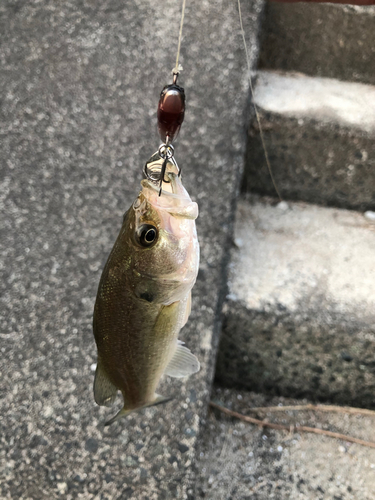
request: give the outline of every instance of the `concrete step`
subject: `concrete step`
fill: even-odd
[[[267,2],[262,32],[262,37],[260,55],[260,67],[264,69],[275,69],[302,72],[312,76],[319,76],[366,83],[375,84],[375,7],[371,6],[359,7],[328,4],[309,4],[305,3],[291,4]]]
[[[174,397],[170,403],[140,412],[107,428],[103,423],[121,407],[120,397],[113,409],[99,408],[94,402],[92,389],[96,351],[92,330],[93,306],[101,271],[120,228],[123,215],[139,193],[143,164],[161,143],[156,130],[156,111],[160,90],[171,80],[182,4],[173,0],[62,2],[43,0],[36,2],[0,2],[1,47],[0,68],[0,202],[2,231],[0,241],[0,342],[0,498],[10,500],[30,499],[101,500],[184,500],[190,495],[196,446],[211,386],[224,291],[227,254],[233,229],[234,208],[245,149],[247,74],[236,3],[231,0],[218,0],[214,5],[200,0],[187,1],[181,59],[184,70],[179,81],[186,89],[188,111],[176,147],[176,158],[182,168],[184,185],[200,206],[198,230],[202,253],[200,275],[193,293],[192,315],[181,337],[201,361],[201,372],[185,381],[164,379],[159,393]],[[243,5],[246,32],[252,35],[251,59],[254,64],[261,0]]]
[[[374,417],[353,415],[342,413],[327,413],[307,411],[271,411],[254,413],[248,410],[252,407],[298,405],[309,403],[305,400],[293,400],[280,397],[270,398],[254,393],[216,388],[212,394],[212,399],[218,403],[240,413],[292,427],[290,432],[257,427],[225,415],[215,409],[210,411],[200,448],[199,478],[196,497],[208,500],[350,500],[373,500],[375,488],[375,449],[324,436],[299,432],[296,426],[301,425],[320,428],[375,442]]]
[[[216,370],[216,379],[221,385],[241,387],[259,392],[366,407],[375,408],[375,224],[372,213],[364,214],[344,210],[319,207],[302,203],[272,204],[268,200],[253,197],[239,201],[235,234],[237,247],[233,249],[229,283],[229,292],[224,310],[224,324]]]
[[[261,71],[258,75],[255,91],[255,102],[259,108],[264,135],[274,177],[281,196],[287,199],[302,200],[323,205],[327,205],[364,210],[375,209],[375,87],[361,84],[342,82],[332,79],[308,77],[307,75]],[[250,127],[243,190],[275,195],[275,191],[265,161],[265,157],[256,122]]]

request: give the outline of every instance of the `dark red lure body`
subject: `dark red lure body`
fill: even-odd
[[[158,126],[159,132],[161,139],[165,144],[168,141],[170,144],[177,136],[184,119],[185,107],[185,96],[184,89],[176,84],[174,83],[164,87],[161,93],[157,110]]]

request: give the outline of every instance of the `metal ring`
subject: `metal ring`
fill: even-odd
[[[160,171],[152,171],[152,170],[148,168],[147,164],[145,164],[143,170],[145,177],[153,182],[158,182],[160,179]]]
[[[162,143],[164,144],[161,144],[158,151],[161,158],[166,159],[171,159],[174,155],[174,147],[170,144],[166,145],[168,144]]]

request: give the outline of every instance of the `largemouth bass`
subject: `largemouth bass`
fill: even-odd
[[[160,197],[158,187],[148,179],[141,181],[142,190],[130,209],[125,214],[121,230],[102,273],[94,310],[93,328],[98,352],[98,359],[94,384],[94,396],[97,404],[111,407],[119,390],[123,393],[124,405],[118,414],[106,424],[141,408],[154,405],[169,399],[157,394],[156,389],[163,374],[178,378],[190,375],[198,371],[200,367],[198,360],[178,339],[179,332],[188,319],[191,309],[191,290],[196,280],[199,261],[199,248],[194,220],[198,215],[198,206],[191,199],[176,172],[167,172],[170,183],[165,183]]]

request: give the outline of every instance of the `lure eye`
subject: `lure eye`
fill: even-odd
[[[137,238],[140,245],[144,247],[150,247],[156,242],[158,234],[157,229],[153,226],[148,224],[144,224],[138,229],[137,234]]]

